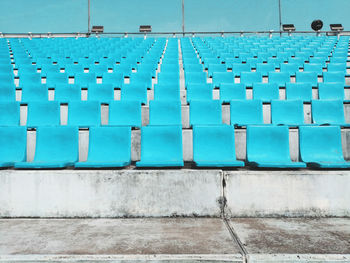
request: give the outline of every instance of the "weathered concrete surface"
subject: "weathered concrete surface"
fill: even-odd
[[[192,170],[181,169],[177,170],[51,170],[33,171],[3,170],[0,174],[0,217],[144,217],[185,216],[219,216],[221,212],[222,190],[222,172],[217,170]]]
[[[320,219],[300,218],[281,218],[277,219],[271,218],[236,218],[230,220],[230,225],[234,230],[244,247],[247,253],[248,262],[337,262],[341,261],[346,262],[350,262],[350,219],[338,218],[324,218]]]
[[[226,212],[229,216],[236,217],[277,217],[282,216],[292,217],[345,216],[350,216],[350,171],[326,171],[304,170],[270,171],[272,170],[239,170],[239,171],[224,172],[225,183],[224,194],[227,200],[227,205]]]
[[[62,260],[74,261],[113,262],[153,261],[158,262],[172,262],[176,261],[187,262],[243,262],[238,246],[234,243],[225,225],[221,219],[190,218],[171,218],[156,219],[151,219],[15,219],[0,220],[0,262],[8,260],[14,262],[28,260],[36,261],[50,259],[54,262]]]

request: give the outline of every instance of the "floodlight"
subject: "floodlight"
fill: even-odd
[[[333,31],[343,31],[344,29],[342,25],[343,24],[330,24],[330,29]]]
[[[320,31],[322,29],[323,25],[323,24],[322,20],[314,20],[311,24],[311,28],[315,31]]]
[[[152,32],[152,26],[150,25],[140,25],[139,30],[140,33],[148,33]]]

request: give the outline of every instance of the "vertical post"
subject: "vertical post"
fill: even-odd
[[[90,33],[90,0],[88,0],[88,33]]]
[[[182,31],[184,37],[185,35],[185,24],[184,9],[184,0],[182,0]]]
[[[281,34],[282,30],[282,22],[281,7],[281,0],[278,0],[279,4],[279,25],[280,35],[282,35],[282,32]]]

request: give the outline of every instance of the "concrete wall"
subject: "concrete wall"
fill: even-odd
[[[303,216],[350,216],[350,173],[346,171],[281,170],[277,171],[265,170],[239,170],[233,171],[180,169],[178,170],[59,170],[27,171],[5,170],[0,173],[0,217],[138,217],[203,216],[218,217],[223,213],[229,217],[277,217],[284,216],[288,217]]]
[[[350,216],[350,173],[347,171],[304,171],[241,171],[225,172],[224,176],[226,185],[224,190],[227,201],[226,215],[234,217],[264,217],[285,216],[289,217],[310,216]]]
[[[222,186],[222,172],[213,170],[209,171],[177,170],[137,170],[93,170],[75,171],[71,170],[59,171],[18,171],[8,170],[0,172],[0,217],[137,217],[184,216],[220,216],[221,210]]]

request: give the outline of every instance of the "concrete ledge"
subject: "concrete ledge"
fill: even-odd
[[[26,171],[5,170],[0,173],[0,217],[150,217],[173,216],[220,216],[221,211],[222,185],[222,172],[215,170],[208,171],[179,169],[179,170],[61,170]]]
[[[174,219],[164,218],[162,219],[32,219],[16,219],[0,220],[0,262],[119,262],[203,262],[242,262],[243,258],[238,247],[231,237],[222,219],[195,218],[178,218]]]
[[[275,171],[239,170],[241,171],[224,172],[225,183],[224,194],[227,200],[227,208],[225,211],[228,216],[237,217],[306,217],[335,216],[339,217],[346,216],[350,216],[350,175],[349,171],[325,171],[305,170]]]
[[[251,254],[247,256],[247,263],[282,263],[280,262],[287,263],[329,263],[346,262],[350,262],[350,255],[348,254],[343,255],[335,254],[337,255],[329,254],[285,254],[279,255],[281,254],[263,255],[255,254]]]

